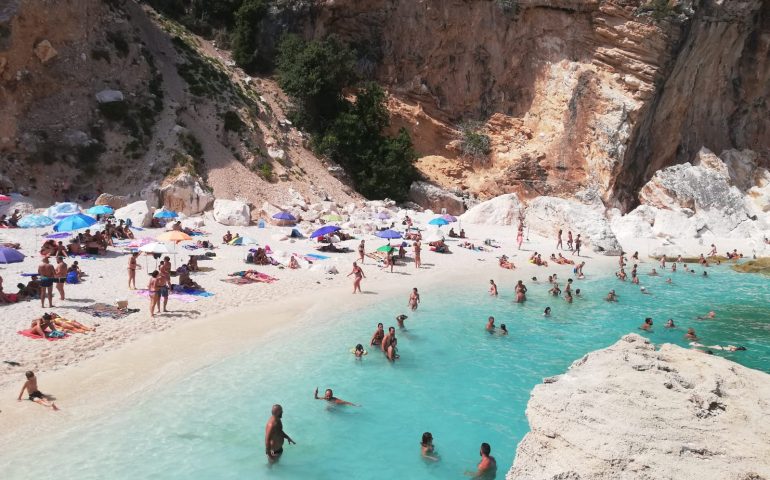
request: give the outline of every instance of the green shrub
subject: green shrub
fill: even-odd
[[[112,43],[118,53],[118,56],[122,57],[126,57],[130,51],[129,45],[121,31],[107,31],[106,36],[107,40]]]
[[[257,167],[257,171],[260,176],[264,179],[268,181],[272,181],[273,177],[273,171],[272,164],[268,162],[264,162]]]
[[[495,0],[495,3],[507,14],[514,15],[518,14],[520,8],[518,0]]]
[[[671,0],[650,0],[649,2],[639,7],[636,12],[637,15],[649,15],[657,22],[659,22],[674,16],[679,13],[678,5],[677,5]]]
[[[489,136],[478,131],[480,126],[474,124],[463,126],[461,145],[462,150],[465,155],[478,158],[483,157],[489,154],[491,150],[491,140]]]
[[[235,25],[231,38],[232,52],[234,61],[243,68],[248,71],[258,70],[263,71],[269,68],[270,60],[259,52],[257,40],[259,32],[259,25],[268,12],[268,4],[262,0],[244,0],[234,17]]]
[[[238,132],[242,131],[245,125],[237,113],[233,111],[226,111],[223,116],[224,124],[223,129],[224,127],[225,132]]]

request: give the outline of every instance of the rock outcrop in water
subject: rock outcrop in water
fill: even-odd
[[[590,353],[574,363],[565,374],[546,379],[533,390],[527,409],[531,430],[520,443],[513,466],[507,475],[507,480],[568,479],[635,479],[761,480],[770,477],[770,375],[744,367],[725,359],[667,344],[658,350],[640,335],[630,334],[608,348]]]

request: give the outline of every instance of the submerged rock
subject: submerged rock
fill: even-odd
[[[658,351],[646,338],[630,333],[608,348],[592,352],[574,363],[565,374],[535,387],[526,409],[531,430],[519,444],[513,466],[506,476],[507,480],[568,479],[757,479],[770,478],[770,409],[767,402],[770,397],[770,375],[747,368],[722,358],[668,344],[662,345]]]

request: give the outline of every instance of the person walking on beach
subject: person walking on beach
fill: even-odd
[[[571,251],[573,250],[573,236],[571,231],[572,230],[568,231],[567,244],[568,249]]]
[[[421,243],[419,240],[415,240],[413,245],[414,251],[414,260],[415,266],[418,270],[420,268],[421,262],[420,254],[421,250]]]
[[[352,271],[347,275],[349,276],[354,275],[353,295],[357,292],[362,293],[360,285],[362,278],[366,278],[361,268],[357,264],[356,262],[353,262],[353,266]]]
[[[170,273],[168,277],[164,275],[162,270],[158,277],[156,286],[157,290],[158,300],[156,304],[158,313],[161,313],[161,300],[162,302],[162,308],[164,313],[167,312],[167,305],[169,297],[169,293],[171,288],[170,279]],[[163,269],[163,263],[160,268]]]
[[[40,277],[40,295],[42,308],[45,308],[45,299],[48,298],[49,306],[53,308],[52,299],[53,284],[55,280],[55,268],[51,265],[48,257],[43,257],[42,262],[38,268],[38,273]]]
[[[417,288],[413,288],[413,290],[409,297],[408,304],[412,311],[414,311],[417,309],[420,302],[420,296]]]
[[[17,400],[22,402],[22,397],[26,389],[28,395],[28,399],[40,405],[51,408],[55,411],[59,410],[59,409],[54,402],[49,402],[45,395],[38,390],[37,379],[32,371],[25,372],[26,380],[20,392]]]
[[[524,240],[524,226],[523,221],[520,220],[520,222],[518,226],[517,237],[517,242],[518,250],[520,250]]]
[[[498,290],[494,280],[490,279],[490,285],[489,292],[491,296],[498,296]]]
[[[362,239],[358,247],[358,250],[359,260],[361,264],[364,264],[365,252],[365,241]]]
[[[137,264],[137,258],[140,252],[133,252],[129,258],[128,269],[128,283],[129,289],[134,290],[136,289],[136,270],[140,268]]]
[[[159,280],[159,272],[156,270],[150,274],[150,279],[147,287],[149,292],[150,302],[150,316],[154,318],[154,311],[159,302],[159,288],[158,284]]]
[[[56,257],[56,265],[54,269],[55,278],[55,282],[57,290],[60,296],[60,300],[65,300],[64,285],[66,281],[68,267],[61,256]]]
[[[326,389],[323,397],[318,397],[318,387],[316,387],[314,394],[314,399],[319,400],[323,400],[339,405],[360,406],[350,402],[349,402],[334,396],[332,389]]]
[[[557,239],[556,249],[561,249],[563,250],[562,234],[563,230],[561,229],[558,230]]]
[[[277,463],[283,452],[283,448],[284,440],[287,440],[289,444],[297,444],[284,432],[281,418],[283,412],[281,404],[275,404],[272,408],[272,414],[266,425],[265,434],[265,449],[269,464]]]
[[[574,256],[576,253],[579,258],[580,254],[580,248],[582,244],[581,235],[582,234],[577,234],[577,235],[574,242],[575,249],[572,253]]]
[[[487,443],[482,443],[480,449],[481,460],[478,465],[476,471],[469,471],[465,473],[473,478],[484,479],[494,479],[496,475],[497,467],[495,458],[490,455],[491,451],[491,446]]]

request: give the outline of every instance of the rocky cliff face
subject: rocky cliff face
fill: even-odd
[[[630,334],[612,346],[589,354],[574,363],[565,374],[547,379],[533,390],[527,409],[531,430],[519,445],[514,463],[506,478],[510,480],[561,479],[714,479],[757,480],[770,478],[770,434],[765,426],[770,422],[770,376],[717,357],[667,344],[658,350],[640,335]]]
[[[505,2],[486,0],[318,0],[316,14],[307,24],[308,35],[318,37],[333,33],[348,40],[359,49],[361,70],[368,71],[390,88],[394,126],[408,126],[424,159],[417,164],[428,178],[446,188],[458,188],[486,197],[514,191],[528,197],[539,195],[569,196],[580,190],[595,190],[606,204],[627,209],[636,203],[636,192],[658,169],[689,160],[703,145],[716,151],[750,148],[762,153],[770,140],[766,100],[769,91],[770,5],[760,0],[723,1],[697,0],[671,2],[653,14],[642,14],[646,0],[524,0]],[[485,159],[468,158],[460,147],[463,121],[478,120],[491,140],[491,151]]]

